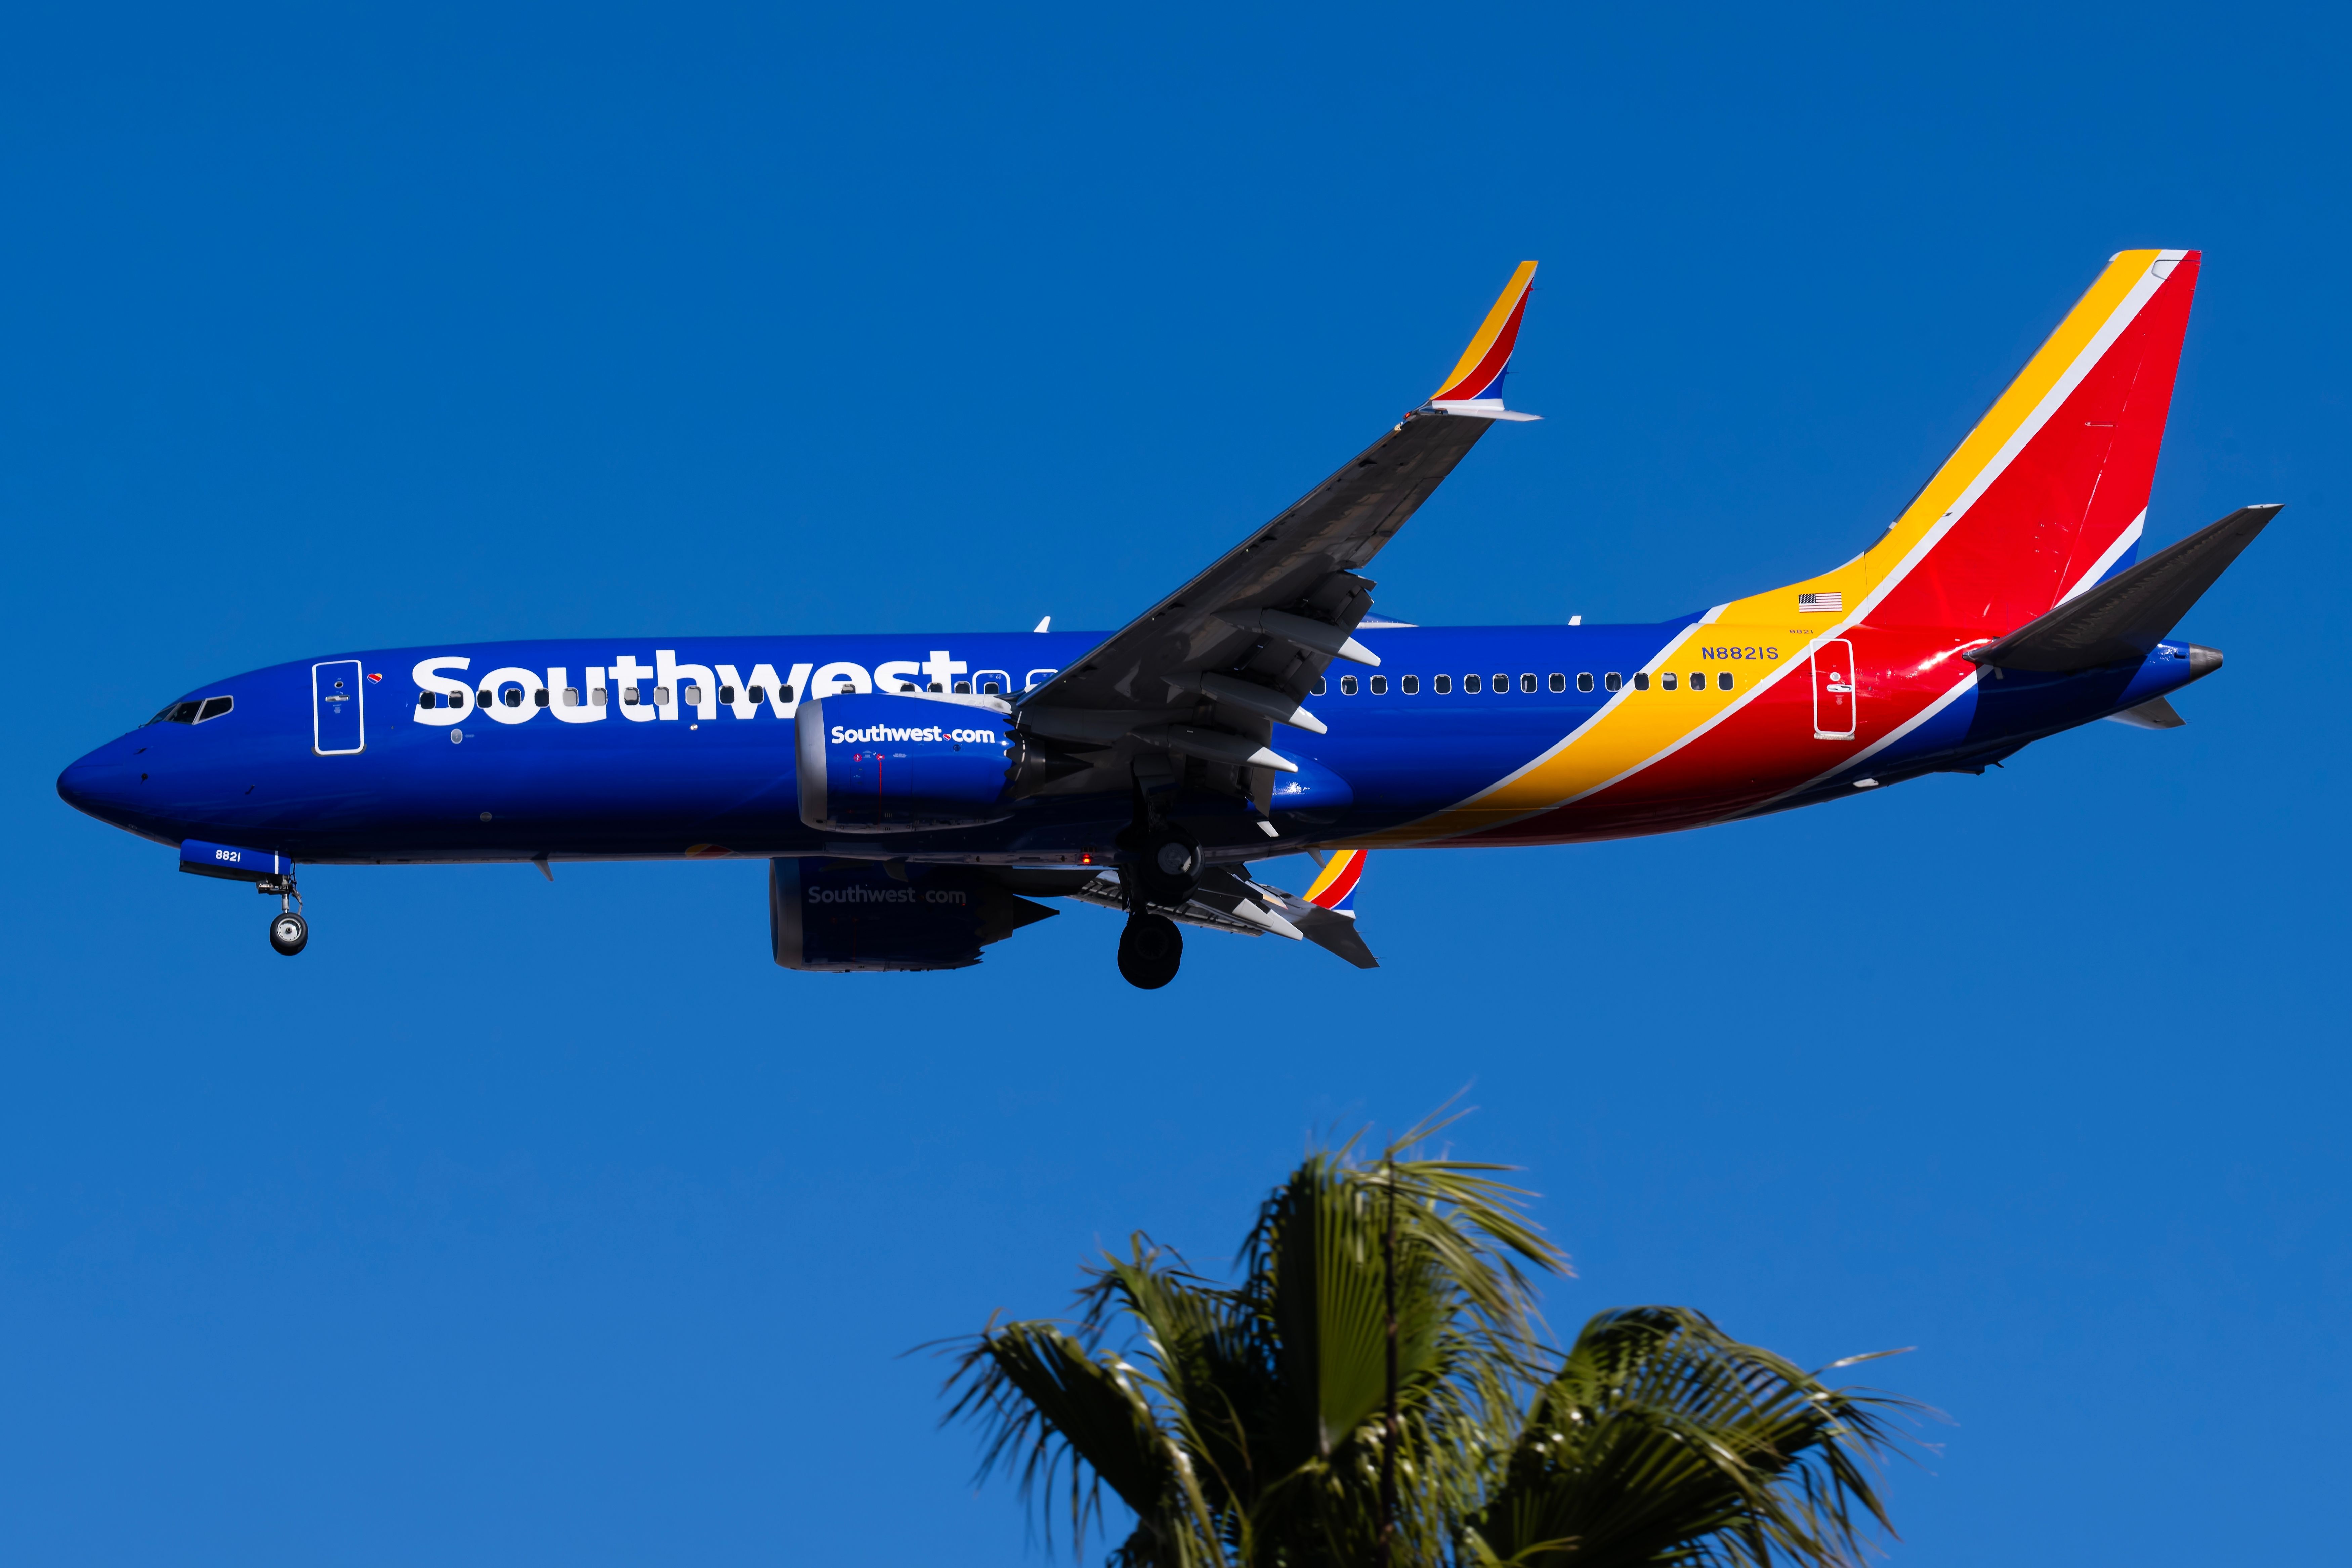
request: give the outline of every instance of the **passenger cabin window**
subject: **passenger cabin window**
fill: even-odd
[[[1591,692],[1594,688],[1594,680],[1591,672],[1580,672],[1576,679],[1576,688],[1580,692]]]
[[[1619,690],[1622,685],[1622,677],[1620,673],[1612,671],[1604,674],[1603,682],[1605,689],[1613,692]]]
[[[592,705],[600,707],[608,705],[608,690],[604,688],[592,688],[589,695]]]
[[[1645,672],[1636,672],[1633,678],[1633,687],[1637,691],[1647,691],[1651,686],[1651,676]]]
[[[1496,694],[1507,694],[1510,688],[1509,679],[1507,674],[1497,673],[1492,679],[1491,690]]]
[[[1341,677],[1341,694],[1351,696],[1356,694],[1358,689],[1358,678],[1351,674]]]
[[[1732,673],[1728,671],[1718,672],[1717,680],[1718,689],[1728,692],[1734,689],[1734,678]]]
[[[634,706],[640,705],[640,696],[638,689],[634,682],[622,689],[622,702],[624,706]]]
[[[764,689],[755,685],[746,688],[746,700],[752,704],[758,704],[765,700]]]
[[[550,692],[544,688],[534,689],[532,695],[533,705],[538,708],[547,708],[550,704]]]
[[[1549,677],[1549,689],[1553,693],[1564,693],[1567,689],[1567,680],[1563,672],[1551,672]]]
[[[478,694],[477,698],[478,705],[485,707],[492,705],[495,700],[495,692],[488,689],[483,689]]]
[[[1401,678],[1400,685],[1402,694],[1409,695],[1417,694],[1419,689],[1419,678],[1414,675],[1406,675]]]
[[[668,706],[671,700],[670,689],[657,685],[655,689],[655,701],[657,706]]]
[[[1449,694],[1452,689],[1452,678],[1448,675],[1441,674],[1434,677],[1433,682],[1433,689],[1436,694]]]
[[[1385,675],[1374,675],[1369,678],[1370,693],[1373,695],[1386,695],[1388,689],[1388,680]]]
[[[1695,691],[1705,692],[1708,684],[1706,673],[1702,672],[1692,672],[1688,680],[1689,689]]]
[[[1534,694],[1538,689],[1538,678],[1534,673],[1525,672],[1519,678],[1521,693],[1526,694]]]
[[[1475,694],[1482,691],[1482,678],[1475,673],[1464,676],[1463,689],[1465,693]]]
[[[580,689],[568,687],[563,689],[562,696],[562,705],[566,708],[576,708],[582,705]]]
[[[436,707],[435,694],[427,691],[420,693],[417,705],[420,709],[428,710]]]
[[[1323,696],[1328,694],[1328,680],[1318,676],[1311,689],[1311,694],[1317,696]]]
[[[972,688],[971,682],[967,680],[961,680],[954,683],[954,694],[966,695],[971,694]]]
[[[683,689],[682,700],[687,705],[698,707],[704,702],[702,689],[698,685],[688,685]]]
[[[467,705],[467,693],[462,690],[447,694],[447,705],[453,709],[463,710]]]
[[[1671,691],[1676,689],[1676,677],[1672,671],[1662,672],[1661,684],[1663,689]],[[1645,683],[1637,677],[1637,686]]]
[[[723,703],[732,704],[735,700],[735,689],[732,686],[723,685],[719,689],[719,700]]]
[[[789,683],[780,687],[780,698],[784,702],[789,703],[794,700],[794,687]],[[760,700],[755,694],[754,700]]]

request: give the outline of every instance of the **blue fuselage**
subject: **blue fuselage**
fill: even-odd
[[[63,773],[58,792],[81,810],[158,841],[205,840],[245,846],[306,862],[365,863],[803,855],[844,847],[802,822],[795,785],[793,709],[806,697],[856,689],[1027,690],[1101,641],[1096,633],[527,642],[386,650],[265,668],[199,689],[173,710],[91,752]],[[1269,841],[1241,800],[1208,801],[1194,812],[1204,846],[1223,858],[1391,832],[1466,802],[1562,745],[1696,617],[1640,626],[1365,629],[1380,669],[1335,665],[1312,705],[1329,732],[1279,729],[1277,743],[1318,782],[1310,809],[1274,814],[1280,838]],[[1881,782],[1996,757],[2031,740],[2147,700],[2191,679],[2182,645],[2166,644],[2143,664],[1977,686],[1865,762]],[[1131,812],[1125,791],[1028,797],[988,826],[898,836],[891,854],[1016,861],[1106,854]],[[1755,795],[1681,788],[1654,813],[1603,830],[1544,832],[1549,840],[1672,829],[1756,809]],[[1771,798],[1771,809],[1832,796],[1852,781],[1826,777]],[[1755,668],[1727,669],[1714,679],[1759,679]],[[184,722],[206,702],[226,711]]]

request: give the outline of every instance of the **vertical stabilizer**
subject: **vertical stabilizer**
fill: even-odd
[[[1997,635],[2032,619],[2131,563],[2141,533],[2200,258],[2195,250],[2136,250],[2119,253],[1897,521],[1860,558],[1820,577],[1759,597],[1769,619],[1793,612],[1874,624],[1977,628]]]

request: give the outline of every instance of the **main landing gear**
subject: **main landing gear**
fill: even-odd
[[[1119,940],[1117,961],[1122,976],[1138,988],[1151,990],[1166,986],[1176,975],[1181,962],[1182,940],[1178,925],[1165,916],[1146,912],[1131,914]]]
[[[284,875],[264,878],[257,882],[257,890],[265,896],[275,895],[281,899],[281,910],[270,920],[268,940],[273,950],[282,955],[292,956],[303,951],[308,942],[308,923],[297,907],[300,901],[291,872]]]
[[[1145,758],[1135,763],[1134,820],[1119,839],[1125,852],[1120,858],[1121,879],[1127,890],[1129,916],[1119,942],[1117,960],[1120,973],[1132,985],[1148,990],[1163,987],[1175,978],[1181,962],[1182,938],[1177,924],[1150,907],[1181,908],[1192,896],[1199,882],[1203,860],[1195,839],[1164,820],[1164,809],[1176,794],[1177,777],[1163,759]]]

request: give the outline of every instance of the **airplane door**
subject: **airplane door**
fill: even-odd
[[[359,660],[343,660],[318,664],[313,667],[314,726],[314,751],[320,755],[352,754],[364,750],[362,680]]]
[[[1849,741],[1855,733],[1855,700],[1854,664],[1851,643],[1844,639],[1832,639],[1818,645],[1812,655],[1815,738]]]

